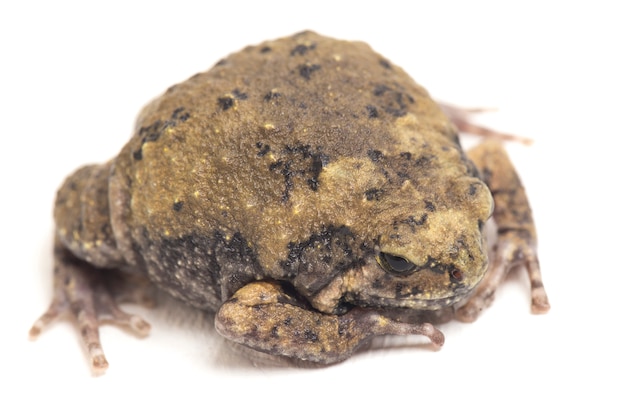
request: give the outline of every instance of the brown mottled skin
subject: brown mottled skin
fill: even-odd
[[[111,288],[101,283],[117,271],[143,275],[169,293],[198,308],[215,311],[217,331],[229,339],[264,352],[327,364],[348,358],[364,340],[379,334],[423,334],[440,346],[444,336],[430,324],[402,322],[392,318],[397,311],[425,311],[458,308],[457,317],[470,321],[492,300],[494,287],[513,264],[526,261],[533,281],[533,304],[537,312],[549,309],[536,260],[534,225],[524,191],[499,142],[487,141],[467,157],[460,146],[455,127],[426,91],[405,73],[362,43],[338,41],[309,32],[249,47],[222,60],[211,69],[169,89],[140,113],[134,135],[117,157],[103,165],[85,166],[69,177],[59,191],[56,204],[55,298],[49,311],[32,328],[33,335],[64,310],[75,314],[95,371],[102,371],[107,365],[99,343],[98,318],[109,315],[145,335],[150,325],[117,309]],[[480,285],[488,266],[483,226],[494,210],[501,243],[495,269]]]

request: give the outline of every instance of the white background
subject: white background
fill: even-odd
[[[378,1],[236,2],[102,2],[55,1],[0,5],[0,87],[1,275],[0,415],[131,415],[135,414],[178,415],[314,415],[552,415],[558,412],[580,411],[580,415],[624,415],[624,301],[626,286],[624,210],[618,197],[624,193],[625,25],[619,2],[432,2]],[[543,275],[553,308],[547,316],[530,315],[528,283],[521,279],[508,280],[498,293],[495,303],[475,324],[450,323],[441,327],[447,337],[446,345],[436,353],[421,338],[377,341],[380,349],[361,353],[341,365],[315,370],[258,366],[232,353],[212,328],[211,318],[191,312],[128,307],[153,323],[152,335],[142,341],[112,326],[102,329],[102,339],[111,367],[104,377],[92,378],[76,333],[69,322],[56,323],[35,342],[27,340],[29,326],[47,306],[51,295],[51,208],[56,188],[68,173],[83,163],[103,161],[115,155],[130,135],[135,115],[142,105],[171,85],[207,68],[226,54],[263,40],[288,35],[308,28],[338,38],[365,40],[444,101],[471,106],[497,106],[501,111],[479,118],[488,125],[534,138],[534,146],[507,146],[528,188],[539,232]]]

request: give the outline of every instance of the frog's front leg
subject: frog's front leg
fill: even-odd
[[[347,358],[364,342],[374,336],[381,335],[426,335],[436,346],[441,346],[445,340],[443,334],[430,323],[412,324],[398,322],[384,316],[374,310],[354,308],[344,315],[327,314],[316,311],[284,290],[279,283],[264,281],[250,283],[243,287],[221,306],[215,318],[216,329],[223,336],[233,341],[263,352],[324,364],[328,364],[341,361]]]
[[[477,290],[470,300],[456,312],[457,319],[468,322],[474,321],[480,312],[492,302],[496,288],[512,268],[518,265],[525,265],[530,281],[533,313],[546,313],[550,306],[542,281],[537,252],[536,232],[530,206],[523,186],[501,143],[496,140],[488,140],[468,152],[468,156],[475,164],[492,193],[496,205],[493,216],[497,226],[497,234],[498,238],[494,260],[490,262],[489,268]]]

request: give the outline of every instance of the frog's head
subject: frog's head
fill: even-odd
[[[367,263],[363,269],[353,275],[348,285],[351,302],[358,305],[373,306],[405,307],[416,309],[437,309],[451,305],[467,297],[481,280],[487,268],[487,252],[483,227],[493,211],[493,199],[486,185],[476,177],[464,176],[456,179],[445,179],[430,184],[421,191],[415,190],[409,182],[398,193],[395,200],[401,203],[388,210],[390,221],[381,220],[373,257]],[[400,195],[412,195],[412,205]]]

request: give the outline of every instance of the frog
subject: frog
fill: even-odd
[[[308,31],[247,47],[217,62],[212,68],[171,87],[140,111],[132,137],[115,157],[104,163],[84,166],[71,174],[59,188],[54,205],[55,236],[54,240],[53,301],[29,332],[34,337],[59,316],[72,316],[94,373],[101,374],[109,367],[99,336],[99,325],[109,320],[142,336],[150,332],[150,324],[140,317],[118,307],[128,296],[117,283],[137,276],[192,307],[213,313],[216,332],[237,346],[296,361],[326,365],[346,360],[374,337],[386,335],[422,335],[437,347],[444,344],[444,335],[436,326],[436,317],[450,315],[470,323],[492,302],[496,288],[514,266],[525,265],[530,280],[532,312],[545,313],[550,307],[539,268],[534,221],[526,193],[500,139],[486,139],[466,153],[461,146],[458,133],[477,129],[459,109],[439,104],[403,70],[362,42],[343,41]],[[490,259],[485,229],[490,218],[497,226],[496,254]],[[478,132],[498,136],[493,131],[481,127]]]

